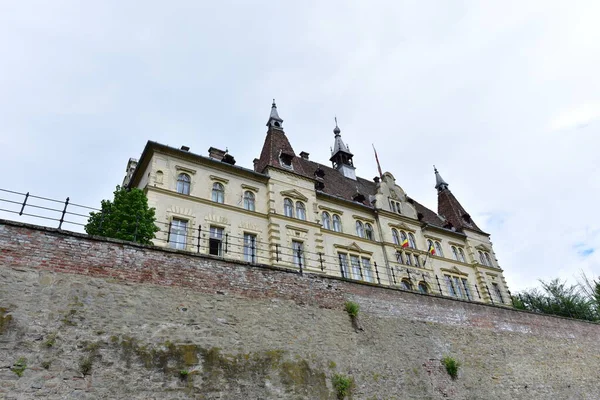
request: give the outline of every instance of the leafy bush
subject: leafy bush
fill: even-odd
[[[342,400],[351,393],[354,386],[354,382],[353,378],[340,374],[335,374],[332,379],[333,386],[336,391],[337,399]]]
[[[358,304],[351,301],[347,301],[345,304],[345,309],[349,315],[353,318],[356,318],[358,314],[360,308]]]
[[[460,364],[458,361],[453,358],[449,356],[445,356],[442,360],[442,362],[444,365],[448,374],[449,374],[452,379],[456,379],[458,375],[458,371]]]

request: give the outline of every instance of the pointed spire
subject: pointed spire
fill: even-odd
[[[434,165],[434,170],[436,179],[436,183],[435,187],[438,191],[442,191],[448,189],[449,184],[445,182]]]
[[[338,125],[337,118],[336,116],[335,119],[335,127],[333,131],[335,136],[334,146],[332,152],[332,157],[336,155],[337,153],[342,152],[346,153],[352,156],[348,148],[341,138],[341,130]]]
[[[276,104],[274,98],[273,101],[269,119],[266,125],[269,127],[274,127],[282,130],[282,126],[283,120],[279,117]]]
[[[339,171],[346,177],[356,180],[355,170],[352,159],[353,155],[350,151],[348,146],[344,143],[341,137],[341,130],[338,125],[337,118],[335,116],[335,127],[333,131],[335,136],[334,141],[334,145],[331,153],[332,155],[330,160],[333,164],[333,168]]]

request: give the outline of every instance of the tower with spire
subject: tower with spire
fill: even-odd
[[[336,125],[333,131],[334,133],[334,144],[330,161],[332,162],[333,168],[337,170],[347,178],[356,180],[355,168],[353,164],[353,154],[349,150],[349,149],[343,141],[341,137],[341,131],[338,125],[336,116],[335,121]]]
[[[481,232],[480,228],[475,223],[460,203],[449,189],[449,185],[441,176],[434,165],[434,170],[436,181],[435,187],[438,192],[438,214],[446,219],[447,223],[447,227],[456,230],[461,230],[466,228]]]
[[[283,121],[279,116],[277,109],[276,103],[274,98],[273,101],[269,119],[266,125],[270,128],[274,128],[276,129],[283,130],[282,125]]]

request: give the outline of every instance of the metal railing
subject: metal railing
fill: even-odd
[[[430,295],[435,295],[475,302],[482,302],[500,305],[510,305],[512,300],[510,292],[497,287],[490,288],[486,283],[473,284],[464,278],[451,275],[439,276],[425,266],[415,267],[394,262],[378,263],[376,259],[364,257],[350,253],[326,254],[322,251],[310,251],[302,242],[290,246],[258,240],[258,235],[248,234],[238,236],[222,230],[196,226],[174,227],[172,222],[153,222],[159,229],[152,240],[154,245],[190,252],[214,256],[258,266],[263,265],[271,265],[294,270],[301,274],[307,272],[340,277],[350,280]],[[55,222],[58,229],[68,226],[83,227],[87,224],[90,213],[100,213],[100,225],[107,216],[100,209],[71,202],[69,198],[58,200],[4,189],[0,189],[0,212],[4,212],[17,216],[26,216]],[[134,224],[124,222],[123,231],[127,231],[134,242],[139,240],[138,229],[139,217]]]

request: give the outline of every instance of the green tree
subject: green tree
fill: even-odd
[[[541,289],[536,289],[526,290],[513,296],[513,306],[516,308],[536,312],[586,320],[591,321],[599,321],[600,319],[598,297],[595,296],[600,293],[600,285],[595,281],[589,282],[588,291],[583,284],[569,285],[559,279],[555,279],[548,282],[541,281]]]
[[[101,211],[97,212],[91,212],[85,230],[88,234],[136,242],[144,244],[151,244],[151,240],[155,237],[155,232],[161,230],[153,223],[156,221],[154,208],[149,208],[146,196],[142,190],[134,188],[128,190],[117,185],[114,195],[114,201],[102,200],[101,205]]]

